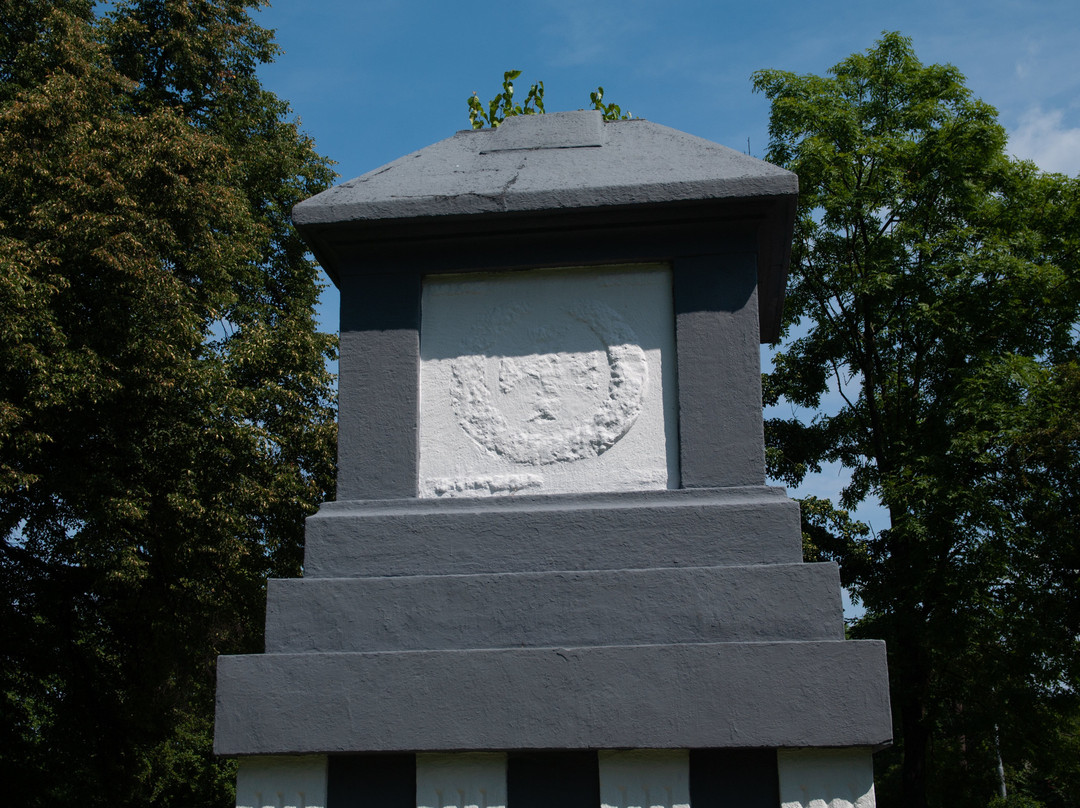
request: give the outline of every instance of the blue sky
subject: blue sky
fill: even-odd
[[[1048,170],[1080,174],[1080,5],[1076,0],[983,0],[979,2],[921,1],[730,2],[618,0],[537,0],[518,2],[424,2],[418,0],[279,0],[259,14],[260,24],[275,29],[283,53],[260,73],[266,87],[288,101],[320,152],[335,160],[343,182],[468,127],[466,99],[475,91],[484,102],[498,92],[505,69],[524,70],[516,85],[520,97],[534,81],[545,81],[547,111],[583,108],[597,85],[625,111],[761,157],[767,148],[768,102],[751,91],[750,74],[762,67],[821,74],[851,53],[871,47],[883,30],[897,30],[911,38],[923,63],[952,63],[966,75],[972,92],[997,108],[1010,137],[1010,150]],[[808,481],[798,494],[834,495],[844,480],[835,468]],[[329,289],[323,306],[324,328],[337,330],[336,297]],[[858,513],[878,527],[887,526],[879,509],[865,507]]]
[[[1017,149],[1046,168],[1075,174],[1080,168],[1080,3],[1069,1],[895,2],[728,2],[619,0],[533,0],[529,2],[422,2],[418,0],[279,0],[258,15],[262,24],[275,30],[284,53],[261,73],[266,85],[289,101],[321,152],[336,160],[343,179],[349,179],[468,127],[466,98],[475,90],[484,101],[498,92],[503,70],[523,69],[519,93],[537,80],[544,80],[549,111],[585,107],[590,89],[603,84],[607,97],[634,114],[745,151],[761,156],[766,148],[768,103],[751,92],[750,73],[765,67],[820,74],[852,52],[870,48],[883,30],[898,30],[911,38],[922,61],[954,63],[966,76],[975,94],[997,107]]]

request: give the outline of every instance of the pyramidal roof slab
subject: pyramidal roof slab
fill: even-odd
[[[466,130],[303,201],[293,208],[293,221],[332,280],[339,286],[344,265],[357,266],[371,245],[415,241],[441,232],[443,238],[461,238],[476,232],[511,231],[525,222],[549,221],[548,228],[561,226],[548,217],[573,217],[576,225],[600,219],[653,223],[664,208],[681,217],[693,208],[709,220],[734,217],[754,222],[757,229],[759,306],[763,342],[778,335],[799,181],[793,173],[708,140],[641,119],[605,122],[597,110],[510,117],[498,129]]]
[[[369,221],[646,204],[741,197],[787,196],[797,194],[797,177],[792,173],[719,144],[641,119],[605,122],[597,110],[511,117],[496,129],[467,130],[330,189],[296,205],[293,220],[299,227]]]

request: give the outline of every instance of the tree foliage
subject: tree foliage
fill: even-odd
[[[326,187],[333,173],[288,117],[288,106],[260,87],[254,69],[274,54],[271,36],[248,17],[255,0],[120,0],[101,18],[82,0],[4,0],[0,36],[0,434],[0,651],[0,768],[11,800],[20,805],[228,805],[234,770],[210,754],[216,655],[260,650],[265,577],[299,574],[304,516],[332,494],[335,433],[332,381],[325,368],[334,341],[313,326],[318,276],[287,216],[294,203]]]
[[[985,805],[996,792],[996,756],[1000,750],[1014,786],[1049,805],[1075,805],[1079,772],[1075,759],[1062,765],[1061,748],[1075,748],[1080,678],[1080,566],[1077,385],[1080,294],[1078,182],[1005,156],[1006,137],[993,108],[971,96],[960,73],[950,65],[922,65],[903,36],[887,33],[872,49],[844,60],[823,77],[768,70],[755,73],[754,86],[772,101],[769,160],[799,173],[801,193],[783,336],[765,385],[767,399],[817,410],[827,391],[837,391],[839,406],[809,421],[773,419],[767,426],[771,472],[792,484],[825,461],[839,461],[853,474],[839,504],[848,510],[872,495],[888,509],[890,526],[876,534],[853,529],[832,504],[817,502],[807,512],[811,552],[840,562],[844,581],[867,609],[853,634],[887,639],[900,767],[878,786],[881,805]]]

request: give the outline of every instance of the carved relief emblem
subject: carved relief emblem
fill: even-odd
[[[513,463],[540,466],[595,457],[610,449],[631,429],[642,409],[648,377],[647,359],[632,328],[612,309],[595,299],[570,303],[563,319],[529,327],[529,307],[523,303],[497,307],[486,321],[476,325],[467,353],[452,360],[449,395],[455,416],[462,429],[483,448]],[[510,336],[513,343],[534,346],[528,351],[499,351]],[[527,334],[513,334],[524,326]]]

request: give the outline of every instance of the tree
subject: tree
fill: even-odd
[[[799,173],[801,193],[783,336],[765,385],[767,400],[817,409],[830,386],[843,398],[838,410],[811,419],[771,420],[767,426],[771,472],[792,484],[823,461],[839,461],[853,473],[840,503],[845,510],[874,495],[889,510],[890,526],[876,534],[852,528],[843,511],[818,501],[807,509],[811,555],[839,561],[843,579],[867,610],[851,633],[887,640],[901,778],[897,802],[886,772],[878,795],[883,805],[925,806],[932,804],[985,805],[995,793],[996,756],[1000,750],[1017,784],[1026,788],[1050,769],[1044,752],[1075,732],[1080,690],[1078,596],[1077,380],[1080,267],[1077,263],[1078,182],[1008,158],[994,108],[972,97],[954,66],[920,64],[907,38],[888,32],[872,49],[844,60],[823,77],[768,70],[754,74],[754,87],[771,99],[769,160]],[[1058,805],[1070,804],[1068,792],[1051,785],[1028,793]],[[1054,776],[1077,780],[1074,760]]]
[[[335,343],[314,328],[317,272],[287,218],[294,203],[326,187],[333,173],[288,117],[288,106],[260,88],[254,69],[273,55],[272,38],[247,16],[255,0],[122,0],[102,19],[83,0],[4,0],[0,32],[0,423],[0,651],[0,771],[13,801],[21,805],[230,805],[235,768],[211,754],[216,656],[260,650],[266,577],[299,574],[304,516],[332,495],[335,434],[332,380],[324,367]]]

